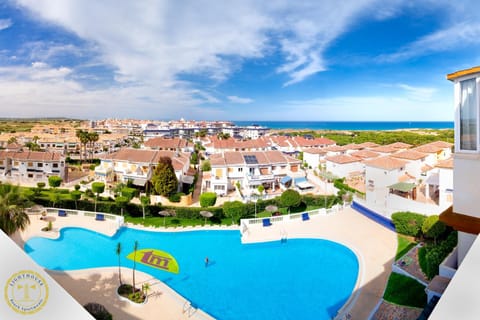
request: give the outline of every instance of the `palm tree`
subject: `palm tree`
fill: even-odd
[[[120,285],[122,285],[121,274],[121,250],[122,252],[121,244],[122,243],[118,242],[116,248],[116,253],[118,257],[119,274],[119,279]]]
[[[0,229],[4,231],[6,234],[10,235],[14,233],[18,230],[24,230],[30,222],[29,217],[24,211],[27,201],[20,192],[19,186],[15,186],[8,183],[0,184]]]
[[[133,262],[134,260],[133,271],[133,280],[132,293],[135,294],[135,279],[136,261],[136,255],[138,247],[138,241],[135,241],[134,244],[134,257]]]
[[[85,150],[84,153],[85,157],[84,157],[86,160],[86,146],[89,141],[88,134],[88,132],[80,129],[76,131],[76,136],[80,141],[81,145],[83,145]],[[80,147],[80,160],[82,160],[82,147]]]
[[[99,140],[99,136],[97,132],[91,132],[87,133],[88,142],[90,143],[91,161],[93,162],[94,147],[94,143],[98,141]]]

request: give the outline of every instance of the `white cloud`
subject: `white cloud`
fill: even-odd
[[[236,96],[227,96],[228,100],[233,103],[242,104],[248,104],[253,102],[253,99],[248,98],[244,98]]]
[[[178,112],[183,112],[186,118],[217,119],[225,115],[221,112],[214,108],[203,108],[197,107],[206,101],[201,91],[197,89],[197,97],[193,98],[189,93],[189,89],[184,87],[172,88],[164,88],[145,86],[137,86],[117,87],[95,90],[87,89],[80,83],[70,78],[71,70],[67,68],[53,68],[42,62],[35,62],[29,67],[0,67],[0,105],[4,106],[1,114],[6,117],[22,116],[27,117],[49,116],[56,117],[61,116],[93,119],[111,117],[114,109],[115,116],[122,117],[151,118],[155,117],[170,118],[178,118]],[[158,109],[158,105],[168,105],[168,108]]]
[[[430,101],[437,90],[436,88],[421,87],[417,87],[405,84],[398,84],[398,87],[406,91],[406,94],[408,98],[415,101],[426,102]]]
[[[0,19],[0,31],[3,30],[7,29],[8,28],[13,24],[11,20],[9,19]]]
[[[449,27],[427,35],[401,48],[396,52],[391,54],[381,55],[378,59],[383,62],[392,62],[408,60],[413,57],[420,56],[427,54],[452,50],[457,50],[472,44],[480,44],[480,21],[476,23],[465,22],[453,25]]]

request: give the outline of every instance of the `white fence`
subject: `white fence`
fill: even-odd
[[[326,209],[324,208],[306,211],[299,213],[284,215],[275,216],[259,218],[247,219],[241,219],[240,224],[240,230],[242,235],[247,231],[249,226],[254,225],[262,225],[264,220],[265,219],[269,219],[272,224],[283,222],[294,221],[301,220],[304,213],[308,213],[309,216],[322,215],[328,215],[336,213],[342,210],[346,207],[350,206],[350,204],[341,205],[338,204]]]
[[[48,207],[44,209],[50,214],[57,215],[59,211],[62,211],[66,213],[66,215],[90,217],[94,220],[96,219],[98,213],[104,216],[105,220],[109,220],[116,223],[115,224],[117,229],[121,227],[124,223],[124,217],[108,213],[100,212],[95,212],[78,210],[70,209],[56,208]]]

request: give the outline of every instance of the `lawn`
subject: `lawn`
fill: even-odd
[[[417,244],[411,237],[409,237],[402,235],[398,234],[397,236],[398,242],[397,251],[396,255],[395,260],[399,259],[404,255],[412,248]]]
[[[395,273],[391,273],[387,285],[384,295],[384,299],[389,302],[400,305],[414,307],[423,308],[426,304],[427,300],[427,296],[425,292],[425,287],[421,284],[415,280],[406,276]]]

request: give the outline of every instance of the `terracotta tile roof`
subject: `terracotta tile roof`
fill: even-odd
[[[257,160],[257,165],[267,165],[281,163],[287,164],[288,163],[301,163],[301,161],[292,157],[283,154],[282,152],[274,150],[268,151],[250,151],[226,152],[222,155],[218,154],[213,155],[209,158],[212,166],[221,166],[242,165],[246,165],[245,158],[244,156],[255,156]]]
[[[399,150],[398,149],[398,148],[393,147],[389,146],[379,146],[377,147],[371,148],[370,150],[375,152],[384,153],[393,153]]]
[[[385,145],[396,149],[407,149],[412,147],[412,145],[410,144],[405,143],[401,142],[397,142],[393,143]]]
[[[168,149],[175,149],[177,148],[182,149],[188,146],[189,144],[188,140],[184,139],[176,138],[170,138],[156,137],[148,140],[144,143],[145,147],[151,148]]]
[[[408,182],[417,180],[415,178],[415,177],[407,173],[405,173],[405,174],[399,177],[398,180],[400,182]]]
[[[427,154],[420,152],[416,151],[413,149],[409,150],[406,150],[391,154],[391,156],[396,158],[410,160],[418,160],[423,159],[427,157]]]
[[[422,165],[421,171],[422,173],[427,172],[433,169],[433,167],[429,165],[424,165],[423,167]]]
[[[435,145],[430,144],[426,144],[415,148],[412,150],[415,150],[419,152],[428,153],[437,153],[444,150],[442,148]]]
[[[352,143],[350,144],[348,144],[344,146],[342,146],[348,150],[360,150],[364,148],[358,144]]]
[[[126,161],[141,163],[153,163],[156,155],[157,151],[153,150],[147,150],[128,148],[123,148],[113,153],[108,154],[103,157],[103,159]]]
[[[371,142],[365,142],[358,145],[361,146],[363,148],[369,148],[378,147],[379,145],[379,144]]]
[[[225,152],[224,154],[225,162],[226,164],[231,165],[243,165],[245,162],[243,155],[243,153],[239,152]]]
[[[325,155],[327,152],[326,148],[310,148],[303,151],[305,153],[312,154],[316,154]]]
[[[336,156],[327,157],[326,160],[327,161],[328,161],[340,164],[345,164],[349,163],[360,162],[361,160],[360,158],[354,157],[347,155],[338,155]]]
[[[454,145],[453,144],[448,142],[442,141],[437,141],[429,143],[426,145],[431,145],[442,148],[450,148]]]
[[[405,161],[393,158],[389,156],[383,156],[385,157],[381,157],[374,159],[364,161],[364,164],[367,166],[383,169],[387,170],[391,170],[398,169],[403,167],[408,163]]]
[[[14,160],[27,161],[59,161],[62,159],[62,155],[60,153],[52,152],[29,151],[22,151],[18,152],[9,152],[8,157]]]
[[[378,157],[380,156],[380,154],[376,152],[369,150],[359,150],[361,151],[356,151],[350,154],[352,156],[364,159],[368,159]]]
[[[333,145],[335,146],[331,146],[324,148],[323,149],[327,151],[338,152],[342,152],[348,150],[344,147],[346,146],[341,146]]]
[[[442,161],[439,161],[436,165],[436,167],[441,168],[449,169],[453,169],[454,165],[453,157]]]

